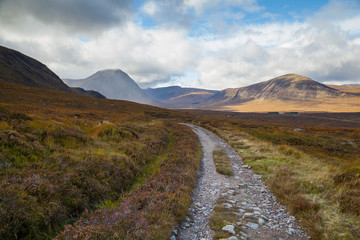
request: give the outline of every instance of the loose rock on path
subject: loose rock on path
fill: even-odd
[[[200,169],[198,173],[198,179],[197,186],[193,192],[193,202],[189,210],[189,214],[184,222],[174,229],[171,240],[182,239],[205,240],[212,239],[213,234],[209,225],[209,219],[211,215],[219,197],[222,197],[223,206],[237,210],[233,213],[238,216],[238,221],[234,224],[224,225],[223,231],[228,231],[233,236],[228,239],[237,240],[244,239],[310,239],[306,232],[300,227],[296,219],[288,213],[285,207],[278,203],[274,195],[269,191],[261,180],[261,176],[254,173],[248,166],[243,164],[240,156],[236,153],[234,149],[223,140],[211,132],[203,128],[189,124],[185,125],[191,127],[198,136],[202,145],[203,155]],[[230,160],[234,175],[230,177],[219,174],[216,171],[212,153],[219,146],[223,148]],[[235,225],[240,226],[242,230],[238,232],[235,231]]]

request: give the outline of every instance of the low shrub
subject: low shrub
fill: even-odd
[[[108,208],[102,208],[92,213],[85,213],[73,226],[69,225],[64,230],[56,239],[67,239],[67,236],[72,236],[72,239],[168,239],[172,230],[180,221],[184,219],[191,202],[191,194],[196,182],[196,172],[199,166],[200,153],[200,146],[196,135],[188,128],[182,125],[173,125],[174,131],[172,135],[174,140],[174,145],[169,151],[165,159],[159,163],[160,165],[159,171],[150,176],[148,180],[121,198],[118,205],[114,204]]]

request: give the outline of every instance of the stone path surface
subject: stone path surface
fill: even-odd
[[[225,207],[231,208],[238,217],[238,221],[233,225],[224,226],[223,230],[232,233],[231,240],[260,239],[310,239],[306,232],[300,227],[296,219],[288,213],[285,207],[278,203],[274,195],[269,191],[261,180],[261,176],[254,173],[248,166],[243,164],[240,156],[236,153],[234,149],[223,140],[211,132],[203,128],[189,124],[185,124],[193,129],[198,136],[202,145],[203,155],[201,167],[198,173],[198,179],[197,186],[193,193],[193,202],[189,210],[189,214],[184,222],[174,229],[171,240],[185,239],[198,240],[203,240],[212,239],[213,234],[209,225],[209,219],[219,197],[223,200]],[[230,177],[219,174],[216,171],[212,155],[213,150],[218,147],[223,148],[227,154],[230,160],[234,175]],[[240,226],[241,231],[236,232],[234,228],[239,229]]]

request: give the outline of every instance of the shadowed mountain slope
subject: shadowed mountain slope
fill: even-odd
[[[17,51],[0,46],[0,80],[8,82],[20,84],[31,87],[35,87],[54,90],[58,90],[77,94],[91,96],[101,98],[105,97],[94,91],[85,91],[84,89],[76,88],[71,88],[65,84],[62,80],[45,65],[40,62]]]
[[[129,75],[122,71],[118,69],[105,70],[99,71],[87,78],[79,80],[72,80],[68,79],[64,81],[71,86],[76,87],[81,87],[86,89],[90,89],[98,91],[104,95],[108,98],[114,99],[125,100],[146,104],[154,105],[158,105],[155,101],[148,96],[135,82]]]

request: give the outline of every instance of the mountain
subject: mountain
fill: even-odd
[[[174,107],[183,108],[191,107],[195,107],[199,104],[205,101],[219,91],[213,90],[209,90],[193,88],[184,88],[177,86],[171,86],[169,87],[155,88],[151,88],[145,89],[145,92],[151,97],[158,101],[166,103]]]
[[[64,81],[71,86],[76,87],[81,87],[86,89],[90,89],[98,91],[104,95],[108,98],[113,99],[126,100],[145,104],[154,105],[159,105],[143,91],[129,75],[122,71],[118,69],[111,69],[99,71],[92,75],[87,78],[79,80],[72,80],[68,79]]]
[[[172,108],[193,108],[219,110],[233,111],[252,112],[285,111],[313,111],[348,112],[360,111],[360,94],[354,93],[319,83],[307,77],[296,74],[287,74],[270,80],[254,84],[246,87],[225,89],[220,91],[190,88],[182,88],[177,86],[151,89],[151,88],[145,90],[148,95],[161,102],[169,104]]]
[[[360,110],[360,96],[354,93],[344,92],[317,82],[307,77],[295,74],[288,74],[267,81],[240,88],[227,89],[220,91],[212,96],[205,102],[200,104],[202,108],[222,110],[258,112],[269,111],[312,111],[351,112]]]
[[[58,90],[71,93],[96,97],[101,98],[105,98],[101,94],[94,91],[87,91],[78,88],[74,89],[68,86],[54,73],[45,65],[38,61],[17,51],[7,48],[0,46],[0,79],[7,82],[20,84],[31,87],[35,87],[54,90]]]
[[[344,97],[350,95],[315,81],[307,77],[295,74],[287,74],[267,81],[240,88],[226,89],[217,93],[211,97],[210,101],[222,104],[232,104],[241,103],[257,99],[258,100],[278,100],[289,101],[287,100],[296,101],[307,101],[315,99],[326,98]]]

